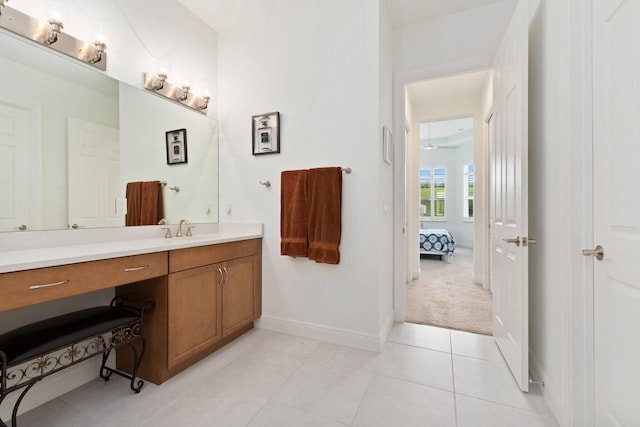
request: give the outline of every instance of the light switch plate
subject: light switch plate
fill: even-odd
[[[127,213],[127,199],[125,198],[116,198],[115,202],[115,211],[116,215],[120,216],[128,214]]]

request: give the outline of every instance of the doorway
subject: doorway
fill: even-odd
[[[489,72],[479,72],[407,85],[411,106],[411,122],[417,125],[418,142],[410,145],[411,157],[417,157],[418,178],[408,185],[418,187],[418,246],[416,271],[406,288],[406,312],[405,321],[483,334],[491,335],[492,312],[491,293],[482,286],[481,280],[475,280],[474,267],[474,205],[476,181],[475,150],[476,134],[474,112],[479,111]],[[478,146],[483,147],[479,131],[480,138]]]

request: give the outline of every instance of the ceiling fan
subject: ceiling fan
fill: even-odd
[[[430,142],[426,144],[428,145],[421,147],[426,150],[441,149],[462,149],[465,147],[461,146],[441,145],[432,145]]]
[[[428,136],[427,143],[426,145],[421,147],[421,148],[426,150],[441,149],[460,149],[464,148],[463,146],[449,145],[433,145],[431,142],[431,123],[429,123],[428,126]]]

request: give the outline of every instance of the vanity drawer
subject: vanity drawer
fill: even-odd
[[[248,240],[216,244],[212,245],[173,250],[169,252],[169,273],[175,272],[221,262],[233,259],[257,254],[261,239]]]
[[[0,274],[0,311],[3,311],[117,286],[160,276],[166,275],[168,270],[167,252],[154,253],[80,263]]]

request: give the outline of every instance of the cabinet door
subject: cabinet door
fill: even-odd
[[[224,276],[222,288],[222,328],[223,336],[226,336],[241,327],[251,323],[254,319],[254,288],[256,267],[256,256],[250,256],[228,261],[222,264],[222,269]]]
[[[183,271],[177,273],[169,274],[168,285],[168,355],[167,366],[171,368],[213,344],[221,338],[220,317],[221,310],[220,303],[220,284],[222,276],[220,265],[210,265]]]

